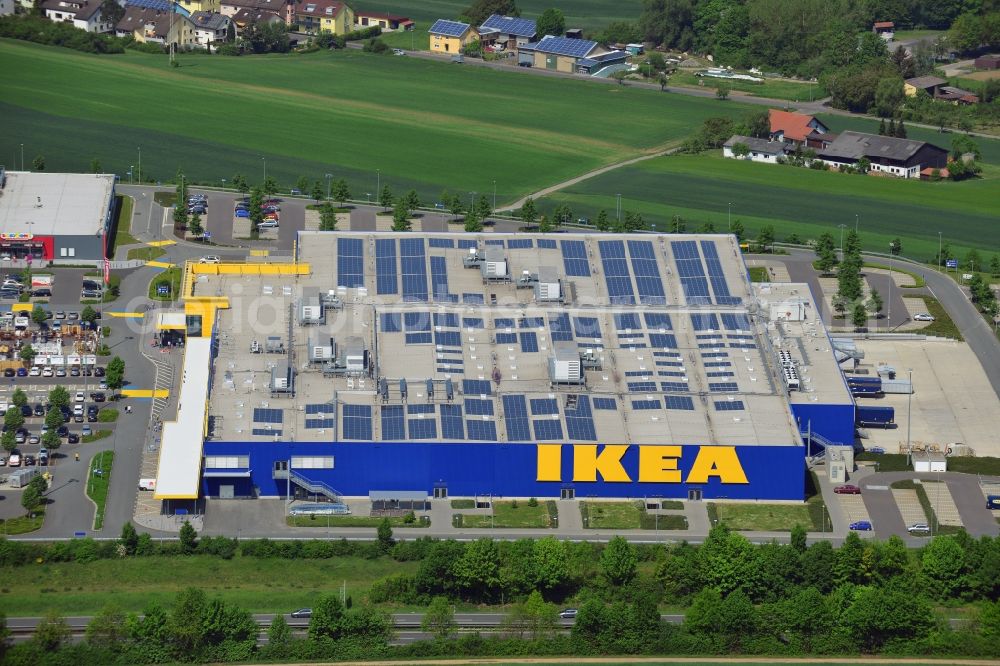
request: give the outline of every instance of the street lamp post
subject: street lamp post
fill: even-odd
[[[841,231],[840,236],[840,248],[841,262],[844,256],[843,249],[843,244],[844,230],[847,225],[843,224],[838,225]]]
[[[859,214],[856,214],[856,220],[855,229],[856,235],[859,231]]]
[[[728,213],[727,226],[727,230],[731,232],[731,212],[732,202],[728,202]]]
[[[225,178],[221,178],[222,188],[224,190],[226,186],[226,182],[227,182]]]
[[[470,192],[470,212],[474,210],[475,206],[475,200],[476,192],[472,191],[474,192]]]
[[[141,173],[141,146],[137,147],[138,155],[138,161],[137,176],[136,180],[140,186],[142,182]]]
[[[262,156],[261,158],[263,163],[263,181],[265,182],[267,181],[266,162],[266,157]]]
[[[621,195],[619,192],[616,196],[616,217],[619,223],[621,220]]]
[[[134,165],[130,165],[128,172],[130,185],[133,184],[133,173]]]
[[[889,266],[889,292],[887,298],[887,330],[891,325],[891,312],[892,290],[894,285],[892,277],[893,263],[893,249],[894,245],[890,241]]]
[[[333,174],[327,173],[326,172],[325,176],[327,180],[327,198],[328,202],[330,200],[331,192],[332,180]]]
[[[908,371],[908,380],[910,383],[910,390],[908,394],[907,405],[907,449],[908,463],[911,453],[911,414],[912,392],[912,367]]]
[[[939,272],[942,272],[942,250],[943,252],[942,243],[942,232],[939,231],[939,251],[938,255],[939,265]]]
[[[377,179],[376,196],[378,196],[381,191],[380,182],[380,169],[376,169],[377,175]]]
[[[492,209],[495,214],[496,208],[496,181],[494,178],[493,183],[493,204]]]
[[[23,172],[25,168],[24,155],[24,144],[22,143],[20,144],[21,164],[21,169]]]

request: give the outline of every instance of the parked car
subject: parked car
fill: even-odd
[[[249,218],[250,214],[248,210],[242,209],[237,209],[235,212],[235,217],[242,218]]]
[[[871,447],[867,449],[867,452],[871,454],[882,455],[886,452],[884,448],[876,446],[877,447]]]
[[[55,372],[56,377],[66,377],[67,375],[66,369],[63,367],[58,367]]]
[[[16,373],[17,377],[24,377],[28,376],[28,370],[22,367],[17,369]]]
[[[393,54],[397,56],[405,56],[406,52],[401,49],[395,48],[393,50]]]
[[[17,467],[21,466],[22,459],[22,455],[20,449],[14,448],[10,453],[8,461],[8,465],[11,467]]]
[[[907,526],[907,531],[912,534],[919,535],[929,535],[931,532],[929,525],[925,523],[915,523]]]
[[[16,375],[16,371],[12,368],[6,368],[4,371],[4,377],[15,377]]]
[[[39,449],[38,459],[40,465],[46,466],[48,465],[49,453],[47,448],[43,447]]]
[[[69,430],[67,426],[62,425],[57,428],[57,435],[60,437],[65,437],[69,434]]]
[[[304,608],[296,610],[290,613],[290,617],[297,619],[307,619],[311,618],[312,610],[311,608]]]
[[[3,456],[0,456],[0,467],[3,467],[7,465],[7,458]]]
[[[105,402],[106,398],[105,394],[100,392],[94,392],[90,394],[90,398],[95,402]]]
[[[51,298],[52,294],[51,289],[45,288],[36,289],[32,292],[32,296],[38,298]]]
[[[32,407],[30,405],[24,404],[20,409],[22,416],[26,418],[32,417],[34,414]]]
[[[265,220],[258,224],[259,229],[273,228],[277,228],[280,226],[276,220]]]
[[[93,290],[83,290],[81,293],[81,299],[101,299],[103,294],[99,291]]]
[[[578,610],[574,608],[569,608],[562,610],[559,614],[560,618],[565,619],[575,619],[578,613]]]
[[[41,376],[42,374],[42,368],[38,366],[33,366],[29,372],[29,376],[36,377]]]
[[[54,373],[52,368],[48,366],[46,366],[42,371],[42,376],[45,377],[53,377]]]
[[[81,435],[85,437],[90,435],[92,434],[92,430],[90,426],[88,425],[84,425],[81,431]]]
[[[70,370],[70,376],[74,377],[78,377],[81,376],[81,371],[79,366],[72,366]]]
[[[67,315],[68,320],[73,321],[75,321],[79,319],[79,313],[74,311],[75,312],[69,312]]]
[[[75,402],[81,403],[85,401],[85,395],[83,391],[77,391],[75,395],[74,403]]]
[[[44,407],[40,402],[34,406],[33,411],[33,415],[37,417],[44,416],[45,412]]]
[[[69,433],[67,437],[67,443],[72,444],[79,443],[80,439],[79,435],[75,433]]]
[[[36,465],[36,459],[34,455],[30,454],[26,454],[24,457],[24,466],[29,467]]]
[[[35,434],[31,434],[28,439],[28,444],[32,445],[36,445],[40,443],[40,439],[39,435]]]
[[[920,321],[931,322],[936,321],[934,317],[928,313],[918,313],[913,316],[914,321]]]
[[[858,486],[850,484],[834,487],[834,494],[861,494],[861,490]]]
[[[221,258],[216,255],[208,255],[202,257],[198,262],[205,264],[217,264],[221,262]]]
[[[56,311],[54,317],[57,320],[65,320],[66,318],[66,313],[63,311]]]
[[[873,528],[871,521],[866,520],[851,522],[848,529],[855,531],[871,531]]]

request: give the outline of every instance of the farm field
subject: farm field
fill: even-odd
[[[794,233],[805,239],[816,238],[826,230],[838,236],[837,224],[853,225],[859,213],[862,239],[867,248],[884,251],[896,236],[902,239],[905,256],[926,260],[938,251],[938,230],[943,232],[945,241],[962,254],[969,248],[1000,247],[1000,230],[996,225],[995,201],[1000,200],[1000,180],[986,179],[958,183],[946,182],[934,183],[848,175],[724,159],[715,151],[698,155],[680,155],[656,158],[618,169],[555,193],[539,202],[542,213],[564,203],[570,206],[575,216],[595,219],[600,208],[614,216],[617,194],[621,193],[623,210],[642,213],[645,222],[666,230],[673,215],[679,215],[688,221],[688,230],[696,230],[705,222],[713,223],[716,231],[727,231],[728,204],[732,201],[732,220],[741,219],[750,238],[765,224],[773,224],[779,241]]]
[[[808,101],[825,97],[827,93],[818,83],[802,82],[784,79],[767,79],[762,83],[756,83],[738,80],[725,80],[706,77],[698,77],[692,71],[680,70],[670,76],[669,87],[703,87],[715,90],[720,83],[725,83],[732,91],[730,98],[737,101],[741,94],[754,96],[788,100],[793,102]]]
[[[136,53],[104,57],[7,40],[0,41],[0,89],[6,91],[0,109],[7,128],[0,138],[0,161],[16,155],[23,142],[27,161],[44,154],[47,170],[88,170],[92,158],[100,159],[104,170],[123,174],[136,165],[141,146],[143,179],[169,180],[182,165],[191,182],[218,183],[240,171],[252,182],[262,181],[264,168],[286,188],[301,175],[321,180],[326,172],[347,180],[356,198],[375,191],[377,175],[397,193],[415,187],[425,200],[435,200],[442,190],[486,192],[496,179],[498,201],[506,201],[597,167],[677,143],[691,133],[708,114],[745,115],[748,106],[627,87],[609,86],[403,57],[377,56],[354,51],[246,58],[180,56],[181,67],[169,68],[165,57]]]
[[[642,10],[642,0],[521,0],[517,4],[523,18],[536,18],[546,9],[552,7],[560,9],[564,12],[567,28],[583,28],[587,30],[600,31],[611,21],[637,21]],[[373,2],[366,2],[363,6],[364,10],[387,12],[408,16],[416,21],[424,21],[428,26],[437,18],[454,19],[473,3],[469,0],[377,0]]]

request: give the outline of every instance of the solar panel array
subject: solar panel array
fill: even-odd
[[[283,421],[283,410],[279,409],[259,408],[254,408],[253,413],[253,423],[281,424]]]
[[[730,293],[719,257],[716,245],[714,241],[702,240],[701,245],[708,269],[708,273],[716,303],[722,305],[737,305],[741,303],[742,299],[734,296]]]
[[[708,284],[696,241],[671,241],[671,245],[674,255],[683,293],[689,304],[711,304],[711,299]]]
[[[337,241],[337,255],[338,285],[349,288],[364,287],[363,241],[359,238],[349,238],[339,237]]]
[[[349,440],[355,440],[372,441],[372,407],[369,405],[359,405],[345,404],[342,408],[342,438]]]
[[[443,19],[439,19],[429,28],[429,33],[436,34],[448,37],[461,37],[471,25],[455,21],[451,21]]]
[[[536,31],[536,25],[534,20],[508,17],[494,14],[487,18],[480,27],[484,29],[494,29],[504,34],[509,34],[529,38],[535,35]]]
[[[658,263],[652,241],[628,240],[628,248],[635,277],[640,303],[652,305],[666,305],[666,299]]]
[[[433,297],[434,301],[456,303],[458,302],[458,296],[449,293],[448,276],[447,266],[445,258],[440,256],[430,256],[431,266],[431,280]]]
[[[525,395],[505,395],[502,397],[504,412],[504,421],[506,428],[508,441],[519,441],[528,442],[532,440],[529,428],[527,411],[525,405]]]
[[[402,271],[402,296],[404,301],[428,301],[426,262],[425,259],[424,242],[423,238],[405,238],[399,240]]]
[[[376,291],[378,295],[398,293],[396,239],[376,239]]]
[[[564,261],[564,271],[567,276],[588,277],[591,275],[586,249],[584,241],[576,240],[563,240],[561,243],[561,248]]]
[[[593,50],[598,44],[594,41],[561,37],[549,37],[535,44],[535,48],[538,52],[577,58],[583,58]]]
[[[635,299],[629,267],[626,259],[624,242],[619,240],[607,241],[602,240],[598,242],[609,297],[611,304],[630,305],[635,303]]]

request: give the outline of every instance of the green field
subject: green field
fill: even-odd
[[[95,56],[62,49],[6,40],[0,42],[0,89],[6,91],[0,109],[7,127],[0,137],[0,155],[13,155],[23,141],[27,157],[45,155],[48,170],[88,170],[91,158],[99,157],[105,169],[121,174],[137,164],[141,146],[143,179],[169,179],[183,166],[189,181],[217,183],[241,171],[253,182],[262,180],[264,168],[286,188],[301,175],[321,179],[326,172],[346,179],[357,199],[376,189],[377,178],[398,193],[414,187],[425,200],[436,201],[443,188],[456,192],[491,192],[495,179],[498,201],[506,201],[593,168],[681,141],[709,114],[744,115],[747,106],[629,87],[618,87],[402,57],[370,55],[355,50],[246,58],[180,56],[181,67],[169,68],[164,57],[130,52],[114,56]]]
[[[709,503],[709,516],[733,530],[740,531],[790,531],[795,525],[800,525],[808,530],[819,530],[821,525],[815,523],[807,504],[792,505],[774,504],[743,504]]]
[[[523,18],[536,18],[546,9],[552,7],[561,9],[565,15],[567,28],[583,28],[587,30],[600,30],[612,21],[624,21],[637,22],[643,5],[640,0],[520,0],[517,4]],[[380,11],[408,16],[416,21],[426,22],[426,26],[417,25],[417,30],[425,30],[437,18],[454,19],[473,3],[468,0],[376,0],[364,3],[363,8],[367,11]]]
[[[112,601],[127,611],[139,611],[152,600],[169,606],[177,592],[191,585],[199,586],[210,597],[220,597],[255,612],[280,612],[311,605],[319,596],[338,589],[345,580],[348,592],[358,600],[374,580],[396,573],[414,573],[418,562],[394,562],[386,558],[371,560],[355,557],[339,557],[320,560],[300,559],[293,562],[280,558],[245,558],[238,556],[231,560],[196,555],[188,557],[158,557],[99,560],[89,563],[46,563],[15,568],[0,568],[0,605],[8,616],[38,616],[50,609],[66,614],[90,614]]]
[[[826,91],[816,83],[801,82],[779,79],[767,79],[762,83],[758,83],[736,80],[724,81],[732,91],[741,91],[732,95],[730,99],[738,99],[740,93],[744,93],[758,97],[764,97],[796,101],[811,101],[815,99],[820,99],[826,96]],[[702,87],[702,82],[704,87],[714,89],[724,80],[705,77],[698,77],[692,72],[684,70],[679,70],[674,74],[670,76],[669,86]]]
[[[529,505],[527,501],[493,501],[493,515],[469,514],[456,514],[461,516],[462,528],[546,528],[555,527],[554,523],[557,513],[554,501],[540,501],[533,507]]]
[[[865,247],[886,252],[891,239],[901,237],[905,256],[921,259],[932,257],[938,250],[938,231],[944,231],[944,238],[961,257],[968,248],[1000,247],[1000,228],[996,224],[996,203],[1000,198],[1000,181],[988,179],[934,183],[850,175],[725,159],[716,150],[699,155],[678,155],[651,159],[595,177],[547,197],[539,205],[543,212],[561,203],[568,204],[575,215],[595,219],[600,208],[613,215],[616,208],[615,194],[621,193],[623,210],[642,212],[645,222],[665,230],[672,216],[679,215],[688,220],[688,230],[697,230],[704,221],[713,223],[717,231],[727,231],[728,204],[732,202],[732,220],[741,219],[750,238],[765,224],[773,224],[779,241],[794,233],[805,239],[814,239],[827,230],[837,236],[839,223],[853,226],[856,214],[860,214],[860,228]]]

